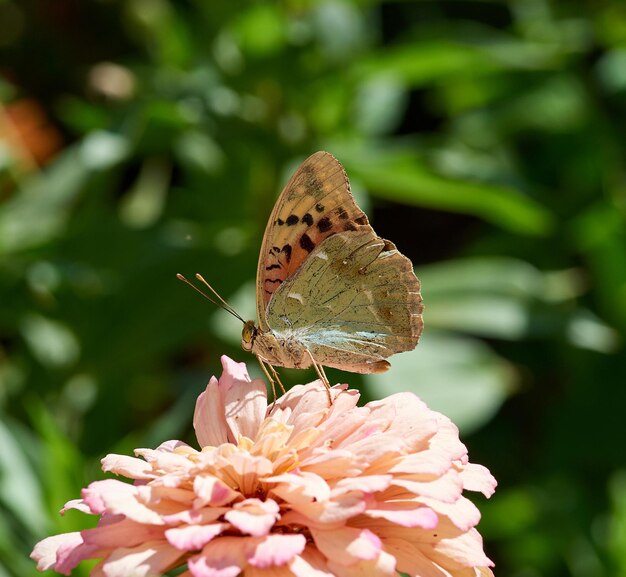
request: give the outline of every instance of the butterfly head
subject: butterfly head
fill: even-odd
[[[244,326],[242,332],[242,345],[243,349],[249,352],[252,351],[254,341],[258,333],[258,330],[253,320],[249,320],[244,323]]]

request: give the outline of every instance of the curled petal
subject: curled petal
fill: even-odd
[[[230,436],[236,444],[242,436],[255,440],[260,425],[264,420],[267,407],[267,393],[265,385],[261,379],[250,380],[245,370],[246,380],[240,378],[234,379],[225,396],[225,415],[227,424],[230,430]],[[223,358],[225,372],[227,365]]]
[[[224,407],[222,399],[218,380],[213,376],[209,382],[205,391],[201,393],[197,400],[193,420],[193,424],[198,442],[201,447],[212,446],[218,446],[224,443],[228,442],[228,429],[224,414]]]
[[[229,522],[243,533],[256,537],[261,537],[267,535],[274,524],[280,517],[279,512],[279,508],[275,501],[269,499],[265,501],[261,501],[258,499],[249,499],[235,504],[232,510],[228,511],[224,516],[225,520]]]
[[[122,514],[138,522],[158,525],[163,523],[161,516],[138,500],[138,487],[112,479],[92,482],[83,492],[83,499],[93,513],[103,513]]]
[[[112,472],[118,475],[123,475],[130,478],[148,480],[155,477],[150,464],[143,460],[128,456],[112,454],[109,454],[101,460],[102,468],[103,472]]]
[[[497,485],[497,481],[486,468],[481,465],[468,463],[463,468],[460,474],[463,484],[464,489],[472,491],[478,491],[488,498],[494,493]]]
[[[83,499],[75,499],[67,502],[64,506],[59,512],[63,516],[67,511],[71,509],[75,509],[87,514],[92,514],[92,512],[88,505],[85,503]]]
[[[83,544],[83,540],[80,532],[73,532],[71,533],[61,534],[49,537],[44,539],[37,544],[31,554],[30,557],[37,562],[37,570],[42,571],[54,568],[57,562],[57,553],[60,548],[67,549],[75,549]]]

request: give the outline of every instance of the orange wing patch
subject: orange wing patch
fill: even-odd
[[[341,164],[328,152],[316,152],[303,163],[284,188],[275,206],[266,229],[257,272],[257,289],[263,296],[257,295],[258,305],[265,309],[273,294],[283,281],[294,273],[318,244],[326,238],[340,232],[370,229],[367,217],[357,206],[351,193],[348,178]]]

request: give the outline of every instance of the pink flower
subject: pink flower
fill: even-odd
[[[67,576],[82,559],[101,559],[90,574],[99,577],[153,577],[187,564],[184,577],[288,576],[305,577],[395,576],[397,571],[414,576],[490,576],[492,563],[484,554],[480,535],[475,528],[481,513],[463,494],[463,490],[480,491],[489,497],[497,483],[484,467],[470,463],[455,426],[444,416],[432,411],[413,394],[403,393],[358,408],[359,393],[343,385],[331,388],[333,403],[329,408],[326,391],[319,381],[295,387],[268,408],[264,382],[250,379],[244,365],[222,357],[224,373],[219,381],[213,377],[197,401],[193,423],[201,451],[178,441],[169,441],[154,449],[137,449],[137,458],[111,454],[103,459],[103,469],[135,480],[134,484],[112,479],[91,483],[82,493],[82,499],[68,502],[62,512],[71,507],[100,517],[97,528],[50,537],[37,544],[32,554],[40,570],[53,569]]]

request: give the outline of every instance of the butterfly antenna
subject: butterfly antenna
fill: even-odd
[[[205,279],[200,273],[196,273],[196,278],[204,284],[219,300],[225,310],[228,310],[232,314],[241,320],[245,323],[243,319],[227,301],[220,296],[217,292]]]
[[[200,275],[195,275],[201,279],[217,297],[219,301],[216,301],[196,286],[181,274],[177,272],[176,277],[180,280],[188,285],[218,307],[222,308],[240,320],[245,324],[245,320],[221,297],[217,293]]]

